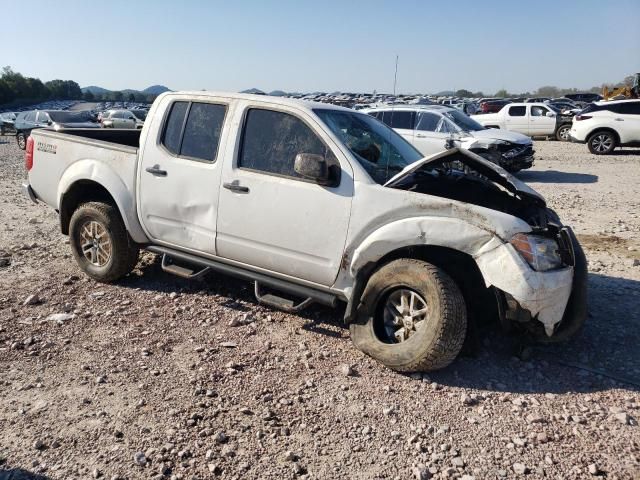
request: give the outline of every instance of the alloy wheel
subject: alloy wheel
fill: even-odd
[[[110,234],[102,224],[94,220],[84,222],[80,230],[80,243],[82,252],[85,258],[93,265],[100,267],[105,266],[111,258],[113,246]]]
[[[387,338],[394,343],[398,343],[406,341],[413,335],[425,324],[428,312],[428,308],[426,300],[419,294],[411,289],[401,288],[390,293],[385,301],[383,313],[383,325]]]

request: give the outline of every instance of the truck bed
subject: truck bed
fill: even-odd
[[[98,129],[61,129],[57,132],[67,135],[89,139],[98,140],[102,142],[112,143],[120,145],[138,148],[139,144],[141,129],[119,129],[102,128]],[[45,131],[49,131],[47,128]]]
[[[124,217],[125,223],[133,235],[144,238],[137,219],[135,205],[136,180],[138,149],[141,130],[100,129],[71,129],[55,131],[48,129],[37,129],[30,132],[34,142],[33,149],[33,163],[28,175],[30,184],[36,198],[59,211],[61,199],[71,186],[80,182],[86,184],[92,182],[104,188],[113,195]]]

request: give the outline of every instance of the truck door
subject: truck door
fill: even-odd
[[[218,193],[222,163],[218,158],[223,149],[228,127],[224,120],[230,107],[229,103],[177,100],[168,97],[158,108],[159,112],[168,112],[163,121],[155,121],[151,126],[147,135],[138,172],[138,189],[137,198],[140,220],[147,234],[156,243],[209,254],[216,254],[215,245]]]
[[[443,117],[438,114],[431,112],[419,112],[416,114],[415,129],[413,139],[413,144],[425,157],[446,150],[445,146],[447,139],[452,135],[443,130]]]
[[[347,233],[354,187],[351,167],[331,139],[322,129],[315,119],[305,112],[285,106],[261,107],[249,103],[232,123],[241,125],[240,141],[237,146],[229,144],[229,152],[225,157],[219,203],[216,246],[218,256],[328,286],[333,284],[339,271]],[[295,156],[301,153],[324,155],[337,180],[336,184],[324,186],[300,177],[294,170]]]
[[[539,105],[530,105],[530,114],[529,118],[530,124],[530,136],[540,136],[553,135],[555,132],[557,119],[556,118],[556,114],[552,110],[545,106]],[[547,115],[551,113],[551,117]]]
[[[517,105],[513,106],[503,107],[506,111],[504,118],[505,126],[507,130],[518,132],[526,135],[530,135],[529,125],[529,121],[527,113],[527,106],[523,105]]]

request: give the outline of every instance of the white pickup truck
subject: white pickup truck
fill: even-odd
[[[563,114],[546,103],[511,103],[506,105],[497,113],[474,115],[470,117],[487,128],[499,128],[521,133],[533,137],[543,136],[548,137],[553,137],[560,141],[569,141],[569,134],[572,124],[572,116]]]
[[[191,279],[212,271],[237,276],[255,282],[255,294],[260,303],[295,312],[313,302],[331,305],[346,301],[345,318],[356,346],[385,365],[400,371],[434,370],[446,366],[458,355],[470,327],[487,313],[505,325],[545,342],[566,339],[578,330],[586,317],[586,260],[575,237],[537,193],[499,167],[470,152],[453,149],[425,158],[396,132],[366,114],[330,105],[263,96],[189,92],[162,94],[154,103],[142,130],[34,130],[28,140],[25,162],[29,174],[23,190],[32,200],[47,203],[59,213],[62,234],[69,235],[72,252],[82,271],[99,282],[114,282],[135,268],[140,248],[160,254],[164,270]]]

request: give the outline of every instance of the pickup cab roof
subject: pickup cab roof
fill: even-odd
[[[201,91],[182,91],[180,92],[166,92],[157,97],[160,99],[165,97],[188,98],[199,98],[220,99],[220,98],[249,101],[270,104],[291,106],[302,109],[309,112],[320,109],[333,110],[340,110],[353,113],[353,109],[342,107],[336,105],[317,102],[307,100],[279,97],[275,96],[225,92]]]

